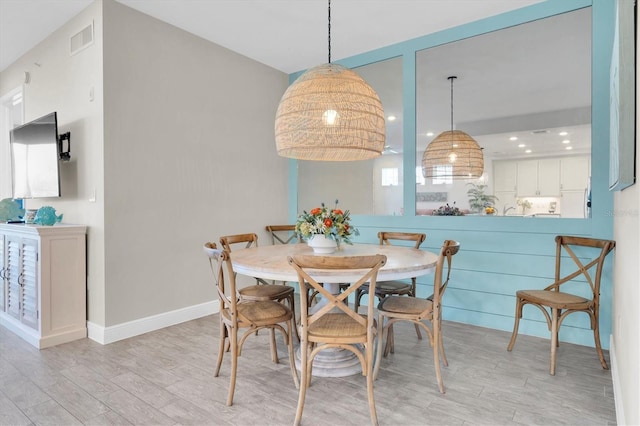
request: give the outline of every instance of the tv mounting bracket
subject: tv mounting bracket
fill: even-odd
[[[58,144],[59,160],[64,161],[69,161],[71,157],[70,154],[70,132],[65,132],[67,133],[60,134],[58,137]],[[67,147],[66,152],[63,148],[63,141],[67,140]]]

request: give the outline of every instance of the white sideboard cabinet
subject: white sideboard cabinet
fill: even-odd
[[[17,334],[35,347],[44,348],[82,338],[87,337],[86,314],[86,226],[60,224],[53,226],[43,226],[19,224],[0,224],[0,324]]]

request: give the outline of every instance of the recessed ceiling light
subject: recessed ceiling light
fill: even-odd
[[[564,131],[563,131],[559,133],[560,136],[564,136],[568,135],[568,132]]]
[[[459,145],[454,143],[452,146],[452,147],[457,148],[458,146]]]
[[[390,121],[394,121],[396,120],[396,116],[392,115],[390,115],[386,118]]]
[[[526,145],[521,143],[521,144],[518,145],[519,148],[522,148],[526,146]]]
[[[428,132],[427,131],[426,136],[430,137],[434,135],[434,133],[432,132]]]
[[[518,140],[518,137],[514,136],[513,136],[509,138],[510,141],[514,141]]]
[[[572,147],[570,146],[568,146],[564,149],[568,150],[572,150]]]
[[[533,151],[531,149],[527,149],[526,151],[525,149],[525,153],[530,153]]]
[[[561,142],[564,144],[566,144],[570,143],[570,140],[566,139]]]

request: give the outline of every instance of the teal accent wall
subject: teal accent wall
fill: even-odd
[[[613,235],[613,196],[608,190],[609,144],[609,68],[613,38],[615,3],[609,0],[548,0],[548,1],[348,58],[338,62],[348,67],[355,67],[402,55],[404,78],[404,170],[413,170],[416,164],[415,85],[415,55],[417,51],[465,38],[586,7],[592,7],[592,206],[592,219],[555,219],[508,217],[449,217],[415,216],[415,185],[413,173],[404,173],[404,216],[352,216],[352,222],[361,232],[356,242],[377,243],[376,235],[379,229],[427,233],[427,239],[422,248],[437,252],[445,239],[459,240],[462,252],[454,259],[451,283],[444,298],[443,317],[447,320],[507,331],[512,331],[515,311],[515,293],[518,289],[543,288],[553,280],[555,255],[555,235],[564,234],[610,239]],[[612,318],[612,256],[610,256],[602,278],[600,318],[601,341],[603,346],[608,349]],[[559,340],[594,347],[593,333],[586,314],[578,313],[570,316],[564,321]],[[535,307],[527,306],[520,324],[520,333],[549,338],[549,332],[543,316]],[[289,160],[289,219],[293,224],[297,216],[297,161]],[[433,275],[418,277],[418,295],[425,297],[431,293]],[[304,71],[290,75],[291,83]],[[505,335],[505,351],[508,342]]]

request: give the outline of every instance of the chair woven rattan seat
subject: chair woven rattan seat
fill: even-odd
[[[360,337],[366,337],[367,328],[363,325],[358,323],[346,314],[336,313],[334,314],[327,314],[314,323],[309,326],[309,336],[312,341],[314,337],[319,338],[325,338],[330,337],[334,338],[345,337],[355,338]],[[360,315],[365,319],[367,315]]]
[[[279,285],[256,285],[237,290],[240,295],[241,299],[262,300],[273,300],[283,298],[286,296],[294,293],[294,288],[289,286]]]
[[[401,294],[411,294],[411,287],[407,285],[407,283],[399,281],[385,281],[383,282],[378,282],[377,285],[376,290],[378,293]],[[368,284],[366,284],[361,287],[367,290],[365,292],[366,294],[368,290]]]
[[[575,295],[557,291],[537,290],[521,290],[516,293],[517,297],[524,297],[536,303],[542,303],[548,306],[553,306],[562,309],[570,308],[573,305],[581,305],[588,304],[591,300]]]
[[[385,298],[379,303],[378,308],[379,310],[383,310],[387,312],[404,313],[413,315],[417,315],[426,312],[431,312],[434,303],[430,300],[411,297],[391,296],[386,298]]]
[[[263,323],[269,323],[279,319],[284,318],[291,314],[291,311],[281,303],[273,301],[257,301],[259,302],[238,303],[237,308],[240,322],[245,319],[259,325]]]

